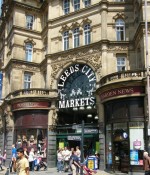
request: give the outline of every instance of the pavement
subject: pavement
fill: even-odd
[[[70,175],[73,173],[69,172],[57,172],[57,168],[56,167],[54,168],[49,168],[45,171],[43,170],[30,172],[30,175],[39,175],[37,174],[42,175]],[[115,172],[117,173],[112,172],[108,172],[100,170],[97,170],[97,173],[94,175],[144,175],[144,173],[137,173],[130,172],[127,174],[128,173],[123,173],[117,172],[119,173]],[[5,167],[3,171],[0,171],[0,175],[16,175],[16,173],[11,173],[8,171],[10,170]]]
[[[30,175],[38,175],[36,174],[43,175],[49,175],[47,174],[52,175],[71,175],[71,172],[60,172],[62,173],[58,172],[57,173],[57,168],[49,168],[45,171],[43,170],[31,172],[30,171]],[[5,167],[3,171],[0,171],[0,175],[16,175],[16,173],[12,172],[14,173],[10,173],[8,168],[8,171],[6,167]],[[109,175],[111,174],[104,171],[98,170],[97,169],[97,173],[94,175]]]

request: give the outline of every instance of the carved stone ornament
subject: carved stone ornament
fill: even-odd
[[[5,112],[6,126],[6,130],[8,131],[12,131],[14,127],[14,122],[12,113],[10,105],[7,105],[4,112]]]
[[[100,76],[101,78],[101,48],[98,44],[98,46],[83,49],[79,51],[72,53],[68,54],[58,55],[52,58],[52,73],[51,75],[52,77],[50,81],[50,87],[52,87],[52,85],[56,76],[65,65],[75,62],[77,63],[78,61],[81,62],[89,63],[95,70],[99,78]]]
[[[3,125],[2,116],[0,114],[0,132],[3,132]]]
[[[130,46],[109,46],[108,49],[110,51],[128,51],[129,47]]]
[[[12,66],[13,68],[17,68],[22,70],[26,70],[27,72],[27,70],[32,71],[39,71],[39,68],[35,66],[31,65],[27,65],[18,63],[13,63]]]
[[[127,17],[124,13],[120,12],[119,12],[112,18],[115,20],[119,19],[120,18],[125,20],[126,18],[127,20]]]

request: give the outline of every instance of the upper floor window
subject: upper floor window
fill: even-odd
[[[84,0],[84,6],[87,7],[90,5],[91,5],[91,0]]]
[[[122,56],[118,56],[117,59],[117,71],[124,71],[126,67],[126,57]]]
[[[30,89],[31,88],[31,84],[32,74],[30,73],[25,73],[24,76],[24,89]]]
[[[79,10],[80,8],[80,0],[73,0],[74,10],[75,11]]]
[[[26,18],[26,27],[29,29],[33,29],[33,25],[34,17],[31,15],[27,15]]]
[[[25,60],[31,62],[32,61],[33,47],[31,43],[27,43],[25,47]]]
[[[117,41],[121,41],[125,40],[125,22],[121,19],[117,19],[116,22],[116,33]]]
[[[69,48],[69,31],[65,31],[63,35],[63,42],[64,50],[68,50]]]
[[[91,42],[91,37],[90,28],[90,24],[88,24],[84,26],[84,33],[85,45],[92,43]]]
[[[63,2],[63,6],[64,14],[68,14],[70,11],[70,0],[64,0]]]
[[[79,28],[75,28],[73,32],[73,36],[74,44],[74,48],[78,47],[79,45]]]

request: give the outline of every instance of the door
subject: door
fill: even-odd
[[[128,172],[129,170],[129,165],[130,161],[129,158],[129,143],[128,139],[127,134],[124,130],[120,129],[117,129],[115,132],[114,136],[113,145],[113,155],[114,165],[114,169],[115,171]]]

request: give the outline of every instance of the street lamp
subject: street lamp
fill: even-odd
[[[148,25],[147,18],[147,0],[145,0],[145,39],[146,53],[146,72],[147,76],[146,74],[147,78],[147,92],[148,106],[148,110],[147,108],[148,112],[147,110],[148,114],[148,127],[150,130],[150,94],[149,85],[150,87],[149,82],[150,82],[149,77],[150,76],[149,73],[149,65],[148,50],[148,27],[147,23]]]

